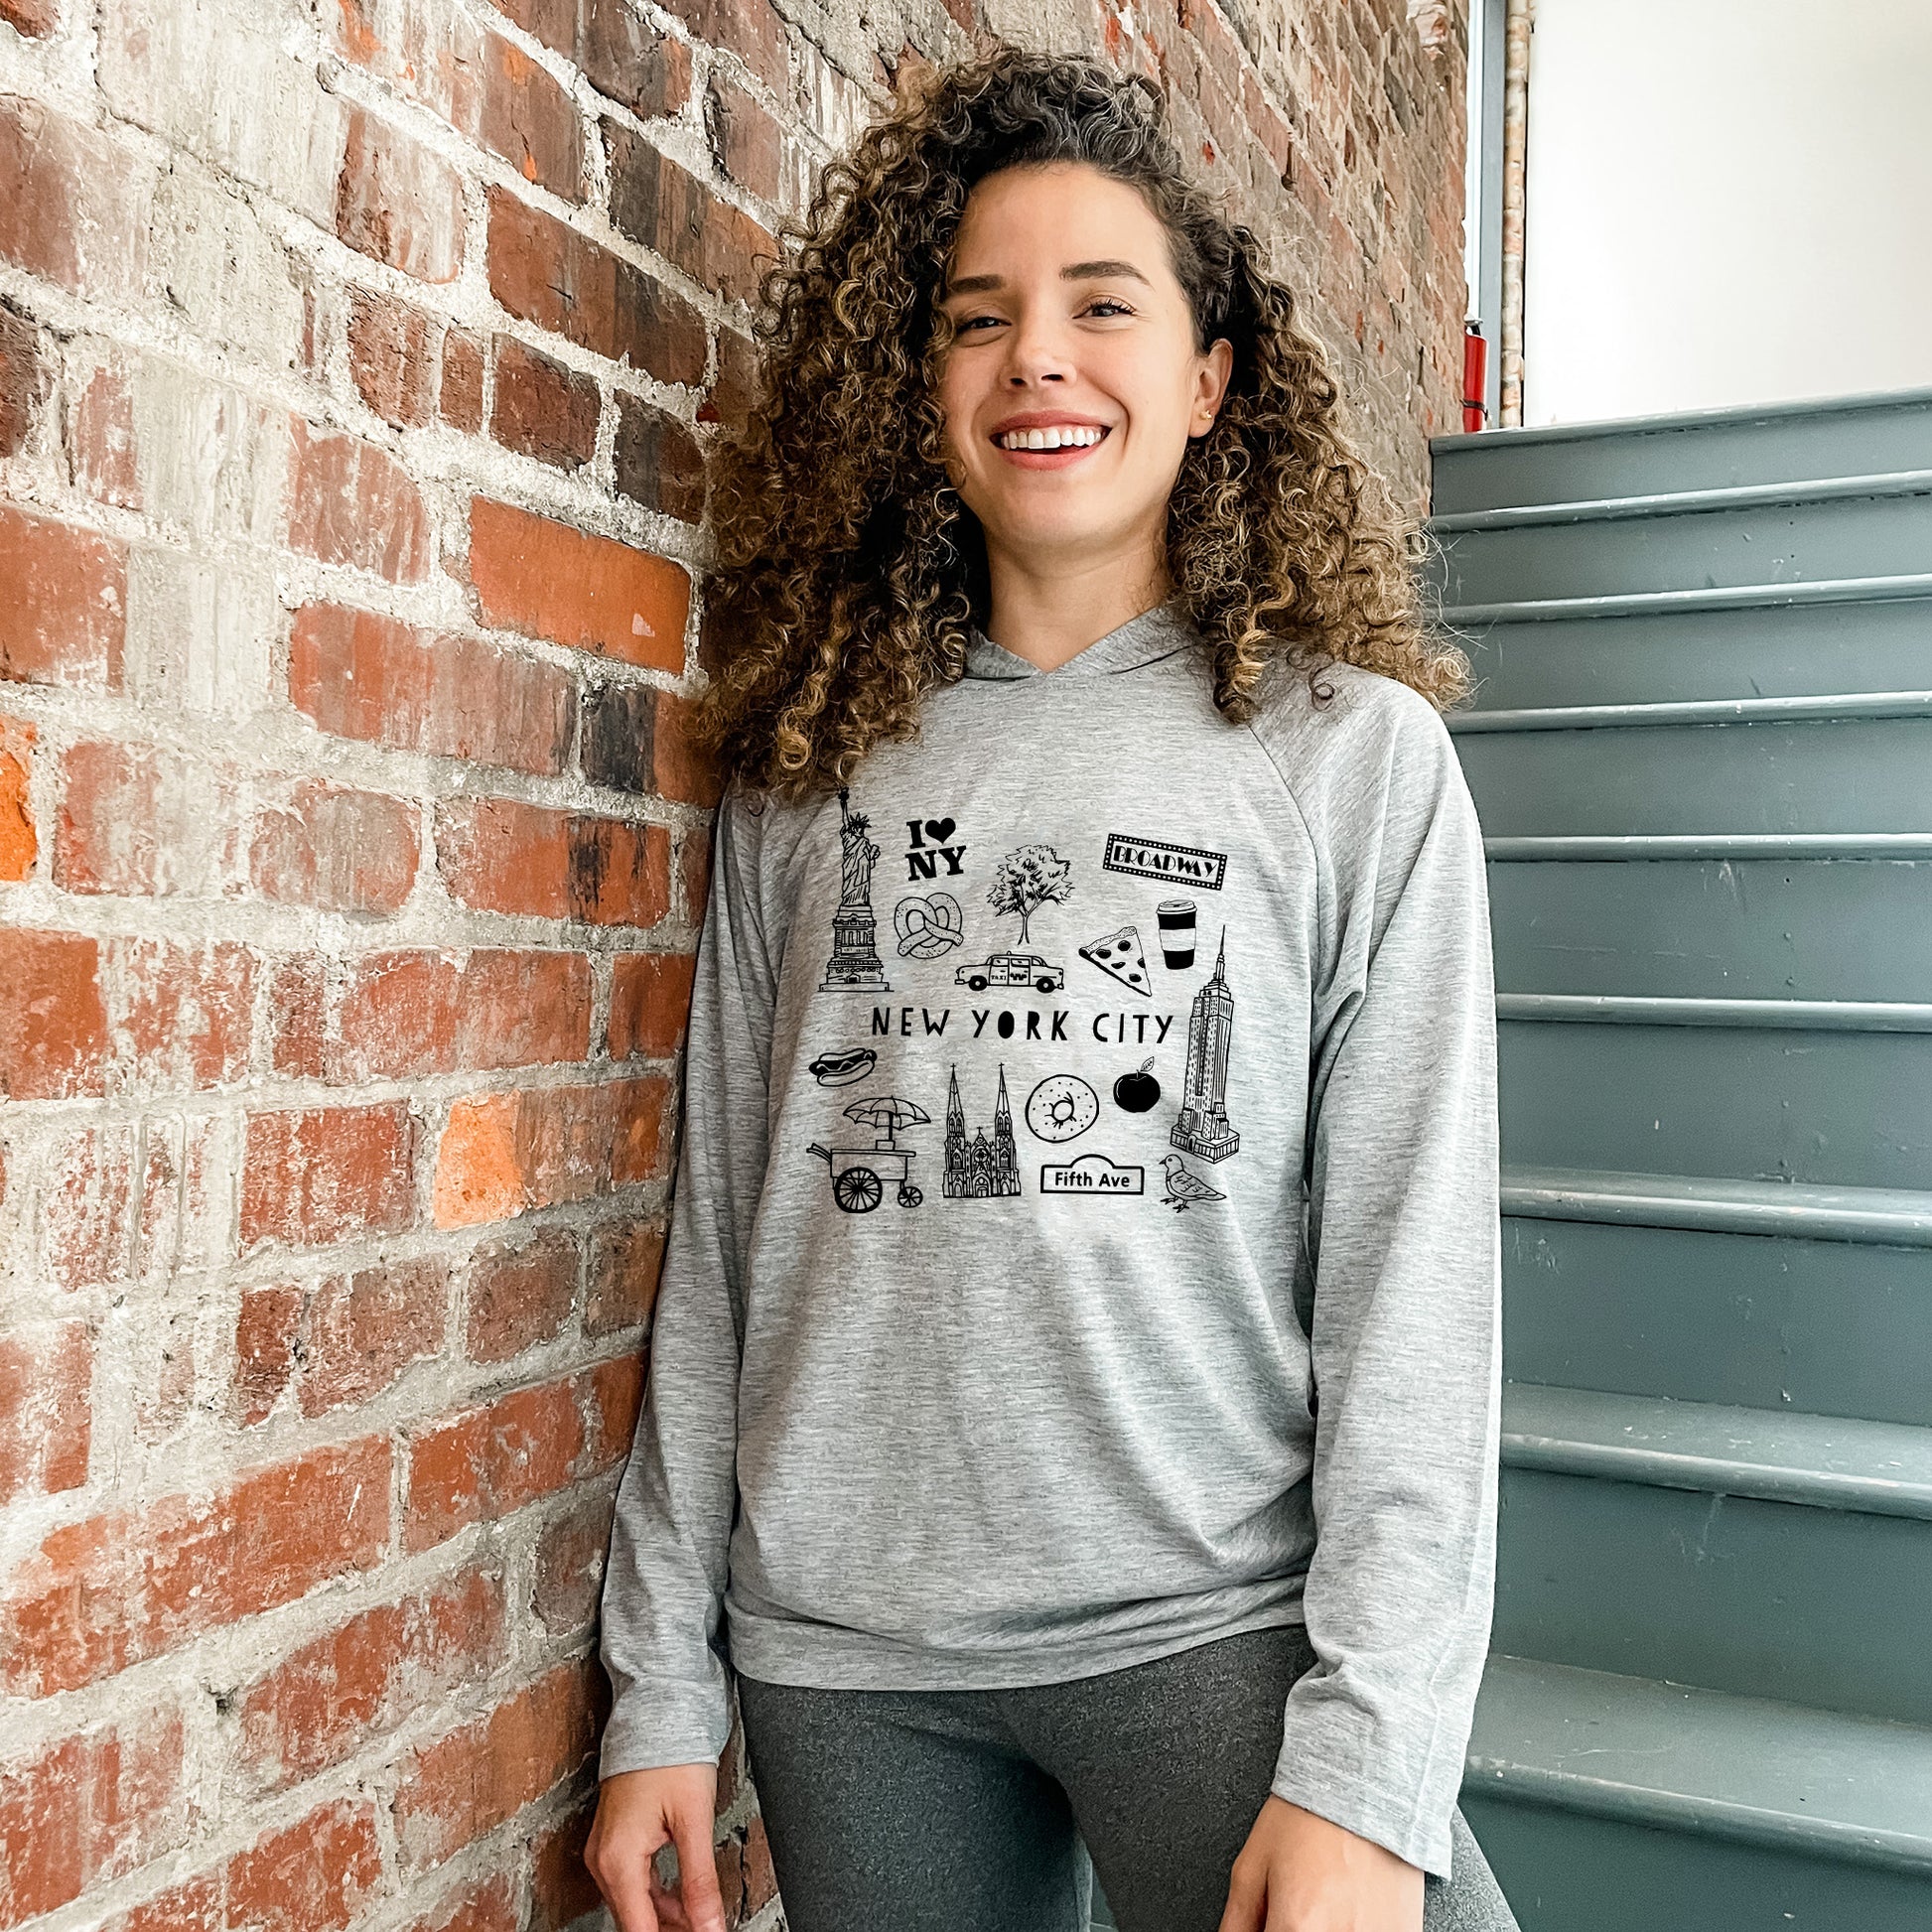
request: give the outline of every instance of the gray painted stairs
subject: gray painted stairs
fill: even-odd
[[[1932,389],[1441,439],[1433,444],[1440,613],[1469,646],[1481,681],[1474,707],[1449,723],[1486,830],[1497,975],[1504,1150],[1504,1428],[1496,1617],[1461,1802],[1528,1932],[1926,1932],[1932,1909]]]

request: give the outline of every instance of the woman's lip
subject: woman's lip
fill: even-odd
[[[1068,446],[1052,450],[1012,450],[994,439],[993,446],[999,454],[1011,461],[1031,469],[1063,469],[1102,446],[1111,432],[1111,426],[1104,426],[1099,439],[1091,445]]]

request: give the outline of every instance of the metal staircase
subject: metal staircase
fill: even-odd
[[[1435,440],[1434,500],[1442,616],[1468,639],[1482,681],[1475,709],[1450,723],[1488,836],[1501,1063],[1505,1229],[1503,1472],[1495,1627],[1461,1802],[1528,1932],[1926,1932],[1932,1904],[1932,390]]]

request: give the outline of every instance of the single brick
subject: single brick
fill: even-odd
[[[501,1662],[508,1634],[504,1578],[494,1569],[466,1567],[422,1591],[370,1608],[287,1656],[237,1694],[232,1708],[239,1727],[238,1762],[251,1791],[278,1790],[342,1761],[371,1739],[391,1730],[412,1713],[491,1674]]]
[[[0,1002],[0,1094],[15,1100],[60,1099],[104,1093],[108,1037],[100,984],[98,942],[84,935],[32,930],[0,923],[0,983],[7,987],[7,998]]]
[[[307,1300],[302,1322],[302,1362],[298,1386],[301,1411],[310,1419],[367,1401],[394,1384],[413,1362],[433,1358],[441,1351],[447,1321],[450,1284],[447,1260],[434,1255],[381,1263],[325,1281]]]
[[[329,1932],[349,1926],[385,1888],[375,1811],[368,1799],[342,1798],[321,1807],[288,1828],[266,1834],[228,1862],[224,1874],[226,1925],[254,1932]]]
[[[394,1808],[399,1850],[405,1868],[418,1872],[440,1863],[575,1774],[591,1757],[608,1693],[602,1692],[602,1677],[586,1661],[574,1660],[559,1665],[497,1706],[486,1718],[461,1726],[416,1752],[401,1777]]]
[[[229,1392],[228,1418],[240,1427],[252,1427],[269,1417],[297,1370],[305,1293],[293,1285],[275,1285],[244,1290],[239,1304],[234,1338],[234,1363]]]
[[[599,1225],[593,1230],[587,1294],[586,1331],[595,1336],[649,1322],[662,1266],[665,1242],[665,1223],[658,1217],[631,1217]]]
[[[695,385],[703,379],[707,356],[707,330],[699,311],[634,265],[493,184],[486,189],[488,272],[491,293],[511,314],[563,336],[586,348],[648,373],[663,382]]]
[[[289,526],[289,545],[324,562],[362,570],[395,582],[423,582],[431,567],[431,536],[422,496],[402,467],[387,453],[351,434],[316,429],[298,418],[291,422],[294,451]]]
[[[757,346],[733,330],[720,328],[717,338],[718,350],[717,371],[707,395],[696,412],[698,421],[738,428],[746,423],[763,389]]]
[[[396,427],[420,427],[433,419],[436,411],[436,367],[437,326],[425,312],[383,293],[353,288],[349,292],[347,335],[350,371],[359,393],[368,407]]]
[[[706,500],[706,476],[703,450],[682,421],[621,390],[617,395],[619,418],[614,454],[615,478],[617,489],[648,507],[694,524],[702,521]]]
[[[20,882],[32,876],[38,857],[38,841],[29,798],[30,770],[24,755],[0,748],[0,882]],[[33,741],[32,730],[0,719],[0,736],[24,747]]]
[[[564,1487],[575,1478],[587,1439],[574,1377],[514,1391],[483,1407],[469,1410],[420,1430],[411,1443],[403,1531],[404,1548],[412,1552],[430,1548],[477,1522],[493,1521]]]
[[[219,1871],[201,1873],[170,1887],[105,1920],[100,1932],[227,1932],[223,1877]]]
[[[292,703],[322,729],[340,736],[426,754],[553,775],[563,770],[574,729],[577,684],[567,670],[476,638],[421,630],[390,618],[332,604],[308,604],[297,613],[290,640],[289,693]]]
[[[574,100],[549,72],[499,34],[483,33],[478,53],[481,88],[475,132],[483,144],[502,157],[526,179],[569,201],[584,199],[584,133]]]
[[[51,372],[41,356],[40,332],[32,322],[4,304],[0,304],[0,458],[15,455],[26,445],[51,387]]]
[[[602,391],[594,376],[573,370],[508,336],[498,336],[495,346],[495,387],[490,423],[490,436],[506,448],[569,473],[594,457],[602,408]]]
[[[566,1201],[588,1198],[659,1176],[669,1082],[655,1076],[592,1086],[521,1089],[455,1104],[437,1154],[433,1212],[438,1227],[477,1225]]]
[[[688,45],[648,24],[627,0],[583,0],[583,4],[558,4],[558,0],[500,0],[499,10],[520,27],[573,62],[599,91],[645,119],[679,113],[691,95],[692,56]]]
[[[611,220],[619,231],[663,256],[691,278],[728,300],[757,300],[760,269],[778,258],[777,242],[761,225],[715,195],[709,188],[629,128],[611,121],[604,128],[611,169]]]
[[[704,915],[708,896],[712,849],[709,836],[704,831],[688,830],[680,838],[679,867],[683,890],[683,917],[693,926],[699,925]]]
[[[0,579],[8,588],[0,607],[0,679],[110,690],[121,687],[127,599],[125,546],[85,530],[0,504]]]
[[[276,1074],[289,1078],[322,1078],[324,1073],[327,985],[326,961],[315,955],[303,954],[284,957],[274,968],[269,998],[271,1065]]]
[[[99,1724],[41,1747],[30,1755],[0,1764],[0,1926],[10,1927],[57,1909],[185,1843],[202,1820],[184,1769],[184,1727],[179,1710],[164,1702],[109,1724]]]
[[[58,0],[0,0],[0,19],[11,25],[25,38],[44,37],[53,32],[59,21]]]
[[[698,40],[736,56],[769,89],[782,96],[789,90],[785,25],[769,0],[669,0],[668,10],[684,23]]]
[[[645,1364],[641,1356],[625,1355],[599,1363],[578,1377],[580,1393],[585,1400],[590,1421],[587,1450],[587,1472],[592,1474],[612,1467],[625,1459],[631,1446],[644,1393]]]
[[[695,957],[687,953],[622,953],[614,958],[607,1050],[615,1061],[636,1057],[665,1058],[680,1050],[688,1019],[694,979]]]
[[[507,1361],[561,1332],[574,1308],[581,1260],[576,1239],[567,1229],[546,1229],[524,1243],[500,1242],[484,1246],[473,1257],[468,1274],[467,1352],[473,1361],[493,1363]]]
[[[318,1246],[363,1234],[400,1231],[411,1223],[414,1204],[412,1169],[413,1125],[406,1103],[393,1102],[359,1107],[315,1108],[249,1115],[246,1124],[240,1209],[240,1238],[243,1255],[271,1241],[295,1247]]]
[[[469,332],[453,328],[444,337],[442,374],[439,406],[442,418],[452,426],[471,435],[481,431],[483,413],[484,348],[481,340]]]
[[[32,274],[44,276],[73,294],[119,301],[144,282],[155,169],[119,142],[55,112],[36,99],[0,95],[0,179],[10,186],[0,201],[0,256]]]
[[[655,688],[640,683],[594,684],[585,691],[580,759],[585,778],[595,784],[641,795],[650,792],[653,774],[652,734],[657,712]]]
[[[419,832],[414,808],[398,798],[341,788],[316,779],[299,785],[287,805],[263,812],[257,821],[249,859],[254,888],[269,899],[346,913],[385,917],[400,909],[413,888],[417,868]]]
[[[471,573],[484,621],[639,665],[681,673],[692,583],[684,567],[639,549],[481,496],[471,497]]]
[[[132,1208],[135,1196],[137,1145],[133,1125],[119,1121],[74,1130],[62,1136],[50,1149],[36,1228],[43,1278],[70,1291],[124,1282],[131,1273]]]
[[[666,827],[551,810],[507,799],[455,798],[439,804],[436,834],[439,871],[452,897],[479,909],[608,925],[651,926],[669,910],[670,837]]]
[[[345,151],[336,200],[336,226],[339,237],[351,247],[428,284],[453,281],[461,265],[464,222],[461,180],[453,169],[428,147],[357,105],[348,109]]]
[[[390,1542],[390,1449],[385,1437],[371,1436],[238,1474],[212,1495],[181,1494],[57,1528],[12,1572],[0,1609],[0,1687],[12,1696],[45,1697],[92,1682],[275,1605],[296,1600],[333,1576],[371,1569],[382,1561]]]
[[[86,1321],[71,1319],[0,1334],[0,1506],[26,1494],[59,1492],[81,1486],[86,1480],[90,1449],[92,1340]]]
[[[612,1529],[614,1506],[612,1497],[593,1492],[580,1497],[566,1512],[548,1523],[538,1540],[535,1553],[531,1607],[546,1630],[557,1636],[584,1629],[597,1614]]]
[[[110,979],[115,986],[114,1025],[132,1060],[116,1083],[117,1091],[151,1092],[165,1088],[206,1089],[241,1083],[248,1077],[256,965],[255,957],[248,947],[230,941],[187,948],[170,942],[127,939],[109,942]]]
[[[55,881],[68,893],[209,897],[221,896],[237,867],[242,831],[239,793],[233,773],[217,759],[193,757],[165,747],[84,740],[69,749],[61,766],[61,799],[55,839]]]
[[[589,1800],[575,1808],[563,1821],[538,1835],[531,1846],[532,1912],[529,1932],[560,1932],[602,1904],[602,1891],[584,1863],[584,1850],[596,1809],[595,1800]]]
[[[659,796],[712,809],[717,805],[723,789],[723,769],[716,754],[699,746],[694,735],[696,705],[672,692],[655,691],[655,720],[651,738],[653,750],[653,787]]]
[[[706,121],[713,153],[724,173],[767,203],[778,201],[782,182],[782,139],[777,121],[742,86],[721,69],[716,69],[707,92]]]
[[[133,398],[126,376],[113,365],[95,367],[69,413],[68,424],[68,458],[74,483],[98,501],[139,511],[146,507],[137,441]]]

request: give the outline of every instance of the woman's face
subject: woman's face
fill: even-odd
[[[1010,168],[977,184],[964,208],[943,303],[957,328],[939,378],[952,484],[985,528],[989,548],[1040,572],[1161,550],[1168,500],[1189,439],[1209,429],[1226,389],[1233,349],[1224,339],[1196,353],[1187,299],[1171,266],[1168,234],[1138,191],[1081,162]],[[1055,450],[1013,448],[1007,433],[1059,425],[1066,433]]]

